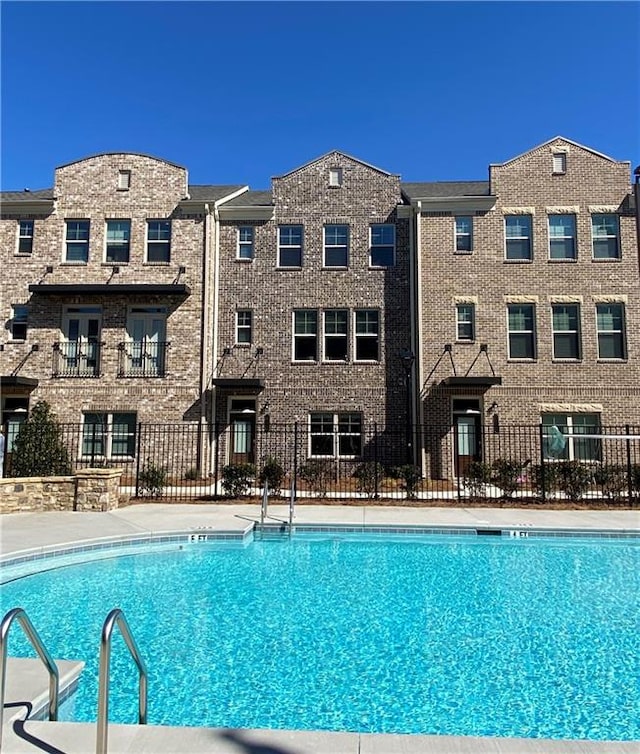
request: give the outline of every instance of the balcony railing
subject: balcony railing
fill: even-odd
[[[84,340],[82,341],[65,341],[55,343],[53,347],[53,377],[61,377],[93,378],[100,376],[100,362],[103,343],[93,340]]]
[[[118,344],[118,377],[163,377],[166,373],[167,354],[170,342],[140,341],[129,341]]]

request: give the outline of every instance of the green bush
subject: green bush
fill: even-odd
[[[418,485],[421,479],[420,469],[411,463],[394,468],[394,477],[401,480],[401,486],[405,493],[407,499],[415,499]]]
[[[523,471],[523,465],[520,461],[516,461],[508,459],[496,459],[493,463],[491,469],[491,482],[497,486],[502,490],[503,497],[508,498],[512,496],[516,490],[520,488]]]
[[[328,460],[312,459],[303,464],[298,470],[298,476],[309,485],[312,491],[320,497],[326,496],[329,485],[333,479],[335,474],[334,463]]]
[[[366,493],[368,498],[372,499],[378,491],[380,483],[384,474],[384,468],[380,463],[373,461],[368,461],[358,465],[354,471],[353,476],[357,481],[358,491]]]
[[[164,488],[168,482],[168,471],[165,467],[157,466],[152,462],[146,461],[141,470],[138,479],[138,489],[143,495],[147,495],[151,497],[160,497]]]
[[[469,465],[463,475],[464,486],[469,490],[471,497],[483,497],[486,493],[486,487],[492,480],[493,469],[490,465],[479,461],[472,461]]]
[[[609,500],[614,500],[619,499],[623,495],[627,488],[626,470],[624,466],[609,464],[602,464],[596,468],[593,474],[593,478],[596,484],[601,487],[603,496]]]
[[[269,491],[276,496],[281,494],[281,490],[285,474],[284,469],[277,459],[272,456],[267,456],[265,463],[260,472],[259,481],[262,486],[267,482]]]
[[[565,461],[558,464],[558,485],[560,490],[565,493],[570,500],[575,501],[579,501],[587,491],[593,482],[593,472],[592,468],[577,461]]]
[[[544,466],[540,465],[533,465],[530,470],[529,477],[534,491],[538,497],[542,497],[543,489],[543,468],[544,470],[544,487],[545,497],[558,489],[558,474],[559,468],[557,463],[545,463]]]
[[[231,464],[224,467],[222,473],[222,486],[225,492],[228,497],[240,497],[247,494],[251,486],[252,481],[255,479],[256,469],[253,464],[245,463],[247,464]]]
[[[68,452],[62,440],[60,427],[54,414],[46,401],[40,401],[34,406],[28,419],[21,426],[13,447],[11,475],[17,477],[27,477],[67,475],[71,473],[71,465]]]

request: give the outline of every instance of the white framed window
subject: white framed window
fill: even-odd
[[[82,458],[113,460],[130,460],[135,457],[136,437],[136,422],[137,418],[135,413],[83,412],[83,419],[81,450]]]
[[[324,334],[324,361],[346,361],[348,357],[348,310],[325,310],[323,314]]]
[[[521,359],[532,360],[536,359],[535,308],[534,304],[511,304],[507,306],[508,322],[508,355],[510,359]]]
[[[11,340],[26,340],[27,336],[28,309],[27,305],[19,304],[14,304],[11,308],[10,333]]]
[[[545,460],[598,461],[602,460],[601,441],[595,438],[588,438],[580,439],[580,435],[589,434],[599,434],[601,425],[600,414],[594,413],[545,413],[541,414],[543,438],[543,451]]]
[[[456,306],[456,340],[461,341],[470,342],[475,340],[475,305],[472,303],[458,303]]]
[[[62,340],[57,345],[59,357],[54,372],[61,377],[98,377],[100,372],[102,308],[100,306],[84,305],[82,306],[67,306],[64,311],[62,326]]]
[[[108,220],[106,226],[106,251],[105,256],[106,262],[125,264],[129,262],[130,248],[130,240],[131,224],[130,220]]]
[[[283,268],[298,268],[302,267],[303,238],[303,225],[282,225],[278,227],[278,267]]]
[[[252,260],[254,257],[254,226],[240,226],[238,229],[238,235],[237,258],[243,260]]]
[[[469,216],[455,216],[455,251],[461,253],[471,253],[473,250],[473,217]]]
[[[65,262],[88,263],[90,228],[90,220],[65,220]]]
[[[623,302],[617,303],[602,303],[596,304],[596,321],[599,359],[624,360],[627,352],[626,343],[625,310]]]
[[[329,171],[329,186],[334,187],[338,187],[342,186],[343,172],[341,168],[331,168]]]
[[[34,227],[34,220],[18,220],[18,246],[17,251],[21,254],[31,254],[33,249]]]
[[[236,344],[252,344],[252,310],[238,310],[236,313]]]
[[[146,261],[149,263],[168,264],[170,262],[171,240],[171,220],[147,220],[147,227]]]
[[[119,376],[128,377],[163,377],[166,373],[166,365],[168,344],[166,339],[167,319],[167,306],[131,306],[128,312],[126,327],[126,341],[124,345],[124,362],[120,365]]]
[[[395,245],[396,241],[395,230],[395,225],[389,224],[374,224],[370,226],[370,266],[375,267],[389,267],[394,265],[395,261]]]
[[[380,318],[378,310],[371,309],[355,310],[355,361],[380,361]]]
[[[124,191],[130,189],[131,183],[131,170],[120,170],[118,174],[118,190]]]
[[[293,336],[293,357],[294,361],[318,361],[318,310],[306,309],[301,310],[295,310],[293,314],[294,319]]]
[[[531,215],[505,215],[505,222],[506,259],[512,261],[530,261],[532,258],[532,219]]]
[[[326,225],[323,230],[324,240],[324,266],[344,268],[348,267],[349,246],[349,225]]]
[[[555,214],[548,216],[549,238],[549,257],[553,260],[576,260],[576,218],[574,214]]]
[[[552,154],[552,173],[555,175],[566,174],[566,160],[567,156],[565,152],[558,152]]]
[[[581,360],[580,308],[578,304],[552,304],[552,314],[553,359],[574,360]]]
[[[354,412],[314,412],[309,415],[309,456],[317,458],[352,458],[360,456],[362,452],[362,414]]]
[[[620,259],[619,225],[618,216],[614,214],[593,214],[591,218],[592,222],[592,233],[593,255],[593,259]]]

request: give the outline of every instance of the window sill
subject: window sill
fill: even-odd
[[[557,358],[552,358],[552,364],[582,364],[583,360],[580,358],[567,358],[563,359]]]
[[[119,262],[113,261],[106,261],[101,263],[101,267],[106,268],[129,266],[130,262],[128,261],[123,261]]]
[[[596,363],[601,364],[613,364],[611,365],[620,364],[628,364],[628,358],[598,358]]]
[[[276,270],[281,271],[298,271],[302,270],[302,266],[296,266],[286,267],[276,266]]]
[[[464,346],[465,345],[476,345],[476,340],[474,339],[467,339],[461,340],[457,339],[459,340],[455,340],[455,344],[458,345]]]
[[[576,259],[578,258],[549,258],[547,261],[552,264],[561,263],[571,263],[576,264],[578,260]]]
[[[508,358],[506,363],[521,364],[537,364],[537,358]]]
[[[353,361],[354,364],[374,365],[378,365],[381,363],[380,360],[372,360],[358,359]]]
[[[252,347],[252,343],[242,342],[244,343],[236,343],[234,344],[234,348],[243,349],[249,349]]]
[[[88,261],[62,261],[60,266],[71,267],[85,267],[88,265]]]
[[[317,360],[313,360],[309,359],[310,360],[292,360],[291,363],[293,365],[316,365],[319,363]]]
[[[142,266],[153,267],[167,267],[171,265],[170,261],[144,261]]]
[[[531,264],[533,263],[533,259],[505,259],[503,260],[505,264]]]
[[[593,257],[592,256],[591,261],[597,263],[618,263],[622,262],[622,261],[621,257],[611,258],[603,258]]]
[[[331,270],[344,271],[349,270],[349,266],[327,265],[329,266],[325,265],[321,268],[324,270]]]
[[[372,270],[387,270],[392,268],[395,267],[395,263],[391,265],[369,265],[369,269]]]
[[[254,257],[250,258],[236,257],[234,261],[238,263],[245,264],[250,264],[254,261]]]
[[[454,250],[454,255],[459,256],[472,256],[473,254],[473,250],[466,251],[460,250]]]
[[[14,252],[14,257],[18,257],[31,258],[33,254],[32,252]]]

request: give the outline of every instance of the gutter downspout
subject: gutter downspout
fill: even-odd
[[[220,225],[219,202],[214,202],[213,212],[214,220],[214,270],[213,303],[212,312],[213,316],[211,362],[211,375],[212,379],[217,376],[218,332],[218,322],[220,262]],[[217,400],[216,389],[212,382],[211,387],[210,428],[212,435],[212,440],[210,446],[210,469],[214,470],[218,441],[215,431],[217,416],[216,406]]]
[[[208,371],[211,329],[211,312],[209,279],[210,281],[210,210],[209,203],[204,203],[205,216],[204,220],[205,226],[202,297],[201,345],[200,362],[200,419],[199,450],[203,476],[211,470],[211,466],[207,466],[206,459],[206,423],[207,417],[206,392],[208,385]]]
[[[417,403],[416,412],[418,425],[422,426],[424,422],[424,403],[422,398],[423,368],[422,348],[423,342],[423,325],[422,308],[423,304],[422,279],[421,234],[421,222],[422,202],[418,200],[412,224],[413,245],[415,258],[415,300],[413,308],[415,312],[415,343],[416,363],[415,373],[416,385],[415,394]],[[422,473],[424,470],[424,449],[420,442],[420,450],[419,465]]]

